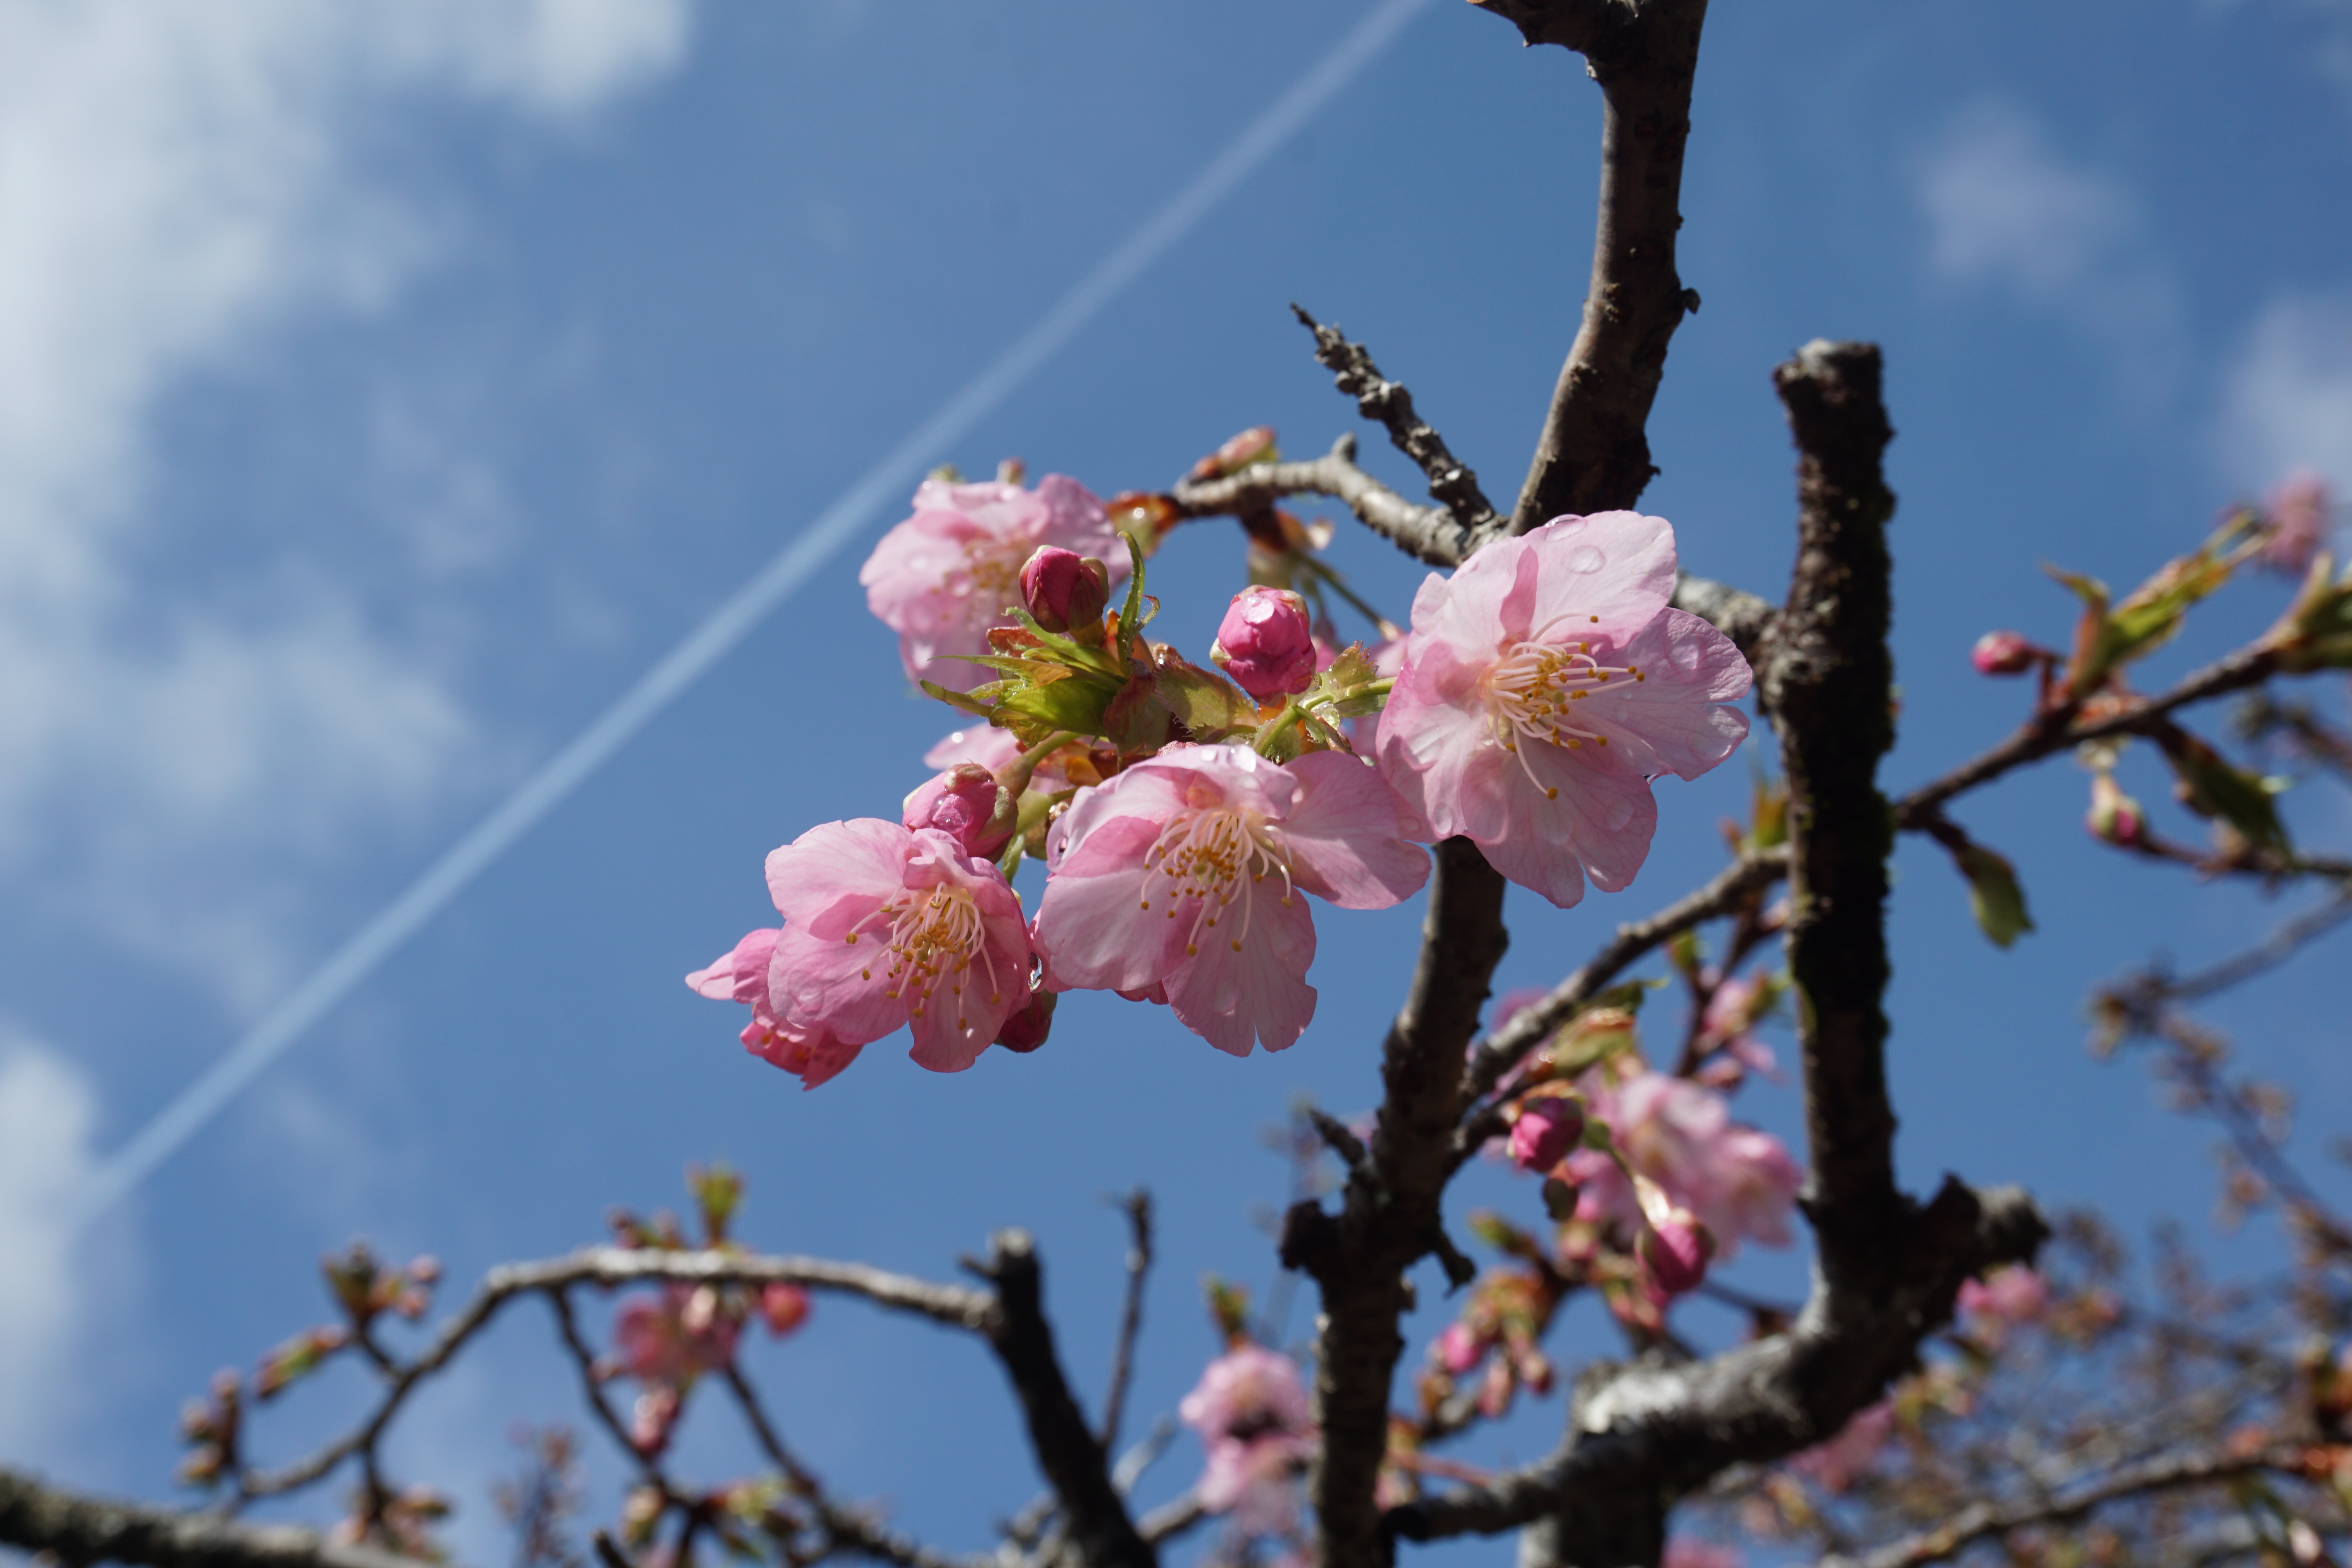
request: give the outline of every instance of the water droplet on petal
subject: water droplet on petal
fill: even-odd
[[[1601,551],[1591,545],[1580,546],[1569,554],[1567,564],[1570,571],[1581,574],[1590,574],[1601,570],[1605,563],[1605,556]]]

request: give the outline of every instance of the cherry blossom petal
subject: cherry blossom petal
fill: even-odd
[[[1345,909],[1387,908],[1420,890],[1429,877],[1428,853],[1410,839],[1428,839],[1430,828],[1371,765],[1340,752],[1318,752],[1300,756],[1287,766],[1302,787],[1282,827],[1291,852],[1291,870],[1297,885]]]
[[[1246,934],[1223,935],[1203,929],[1187,954],[1191,961],[1176,967],[1165,982],[1170,1004],[1178,1019],[1217,1048],[1236,1056],[1248,1056],[1255,1040],[1275,1052],[1295,1043],[1313,1016],[1318,992],[1304,981],[1317,946],[1311,918],[1303,896],[1293,895],[1286,907],[1279,898],[1260,898],[1254,904]]]
[[[901,826],[871,817],[819,825],[768,855],[765,872],[772,898],[787,922],[813,935],[837,941],[903,885],[905,863],[913,836]]]
[[[1699,617],[1670,607],[1621,647],[1604,649],[1601,662],[1641,669],[1645,679],[1619,679],[1590,687],[1575,715],[1580,725],[1610,738],[1589,762],[1610,772],[1652,777],[1670,773],[1693,780],[1724,761],[1745,739],[1749,729],[1747,715],[1727,704],[1747,695],[1753,679],[1749,666],[1729,639]]]
[[[1531,630],[1551,625],[1596,626],[1620,637],[1647,623],[1664,608],[1675,586],[1677,563],[1672,526],[1664,519],[1622,510],[1554,519],[1523,537],[1526,548],[1543,563],[1532,612]]]
[[[1049,879],[1039,909],[1035,931],[1052,989],[1140,990],[1156,985],[1166,974],[1171,951],[1181,957],[1182,935],[1171,929],[1172,907],[1150,908],[1144,857],[1158,839],[1161,824],[1149,818],[1121,816],[1092,825],[1076,848],[1065,847],[1061,866]]]

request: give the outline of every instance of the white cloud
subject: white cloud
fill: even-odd
[[[2127,187],[2113,177],[2063,158],[2032,115],[2011,104],[1988,100],[1963,109],[1915,168],[1915,195],[1928,226],[1928,260],[1935,276],[1953,284],[2002,290],[2085,331],[2109,353],[2134,396],[2178,383],[2186,353],[2178,286],[2148,254],[2141,209]]]
[[[90,1143],[97,1107],[89,1086],[62,1058],[12,1035],[0,1034],[0,1258],[7,1261],[0,1269],[0,1453],[27,1453],[56,1437],[84,1332],[95,1308],[76,1251],[88,1241],[73,1234],[70,1194],[91,1175],[95,1162]]]
[[[2251,494],[2301,468],[2315,469],[2330,478],[2339,496],[2352,492],[2352,294],[2284,295],[2272,300],[2253,322],[2223,381],[2217,455],[2229,479]]]
[[[157,402],[194,375],[232,365],[268,331],[324,314],[383,310],[444,247],[415,196],[389,185],[362,153],[373,124],[436,102],[468,101],[562,129],[675,66],[687,43],[689,0],[0,0],[0,873],[37,874],[68,905],[103,913],[108,934],[223,980],[247,1005],[277,983],[287,910],[219,905],[224,869],[306,864],[335,834],[398,820],[479,767],[480,728],[432,661],[371,621],[358,597],[298,542],[243,571],[238,603],[173,582],[155,565],[183,527],[148,440]],[[191,909],[206,910],[194,952],[185,942]]]

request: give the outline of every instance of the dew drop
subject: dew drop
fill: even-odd
[[[1580,545],[1570,553],[1566,563],[1570,571],[1581,574],[1590,574],[1601,570],[1605,563],[1605,556],[1601,551],[1591,545]]]

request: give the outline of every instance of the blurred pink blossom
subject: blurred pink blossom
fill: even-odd
[[[1730,704],[1748,692],[1751,671],[1731,642],[1702,619],[1666,605],[1676,575],[1673,529],[1664,520],[1619,511],[1556,519],[1526,535],[1490,543],[1448,578],[1432,575],[1416,595],[1396,685],[1380,721],[1377,751],[1384,772],[1440,837],[1467,835],[1503,875],[1567,908],[1581,900],[1586,880],[1612,892],[1628,885],[1644,860],[1657,818],[1650,781],[1666,773],[1695,779],[1722,762],[1747,736],[1748,719]]]
[[[1777,1247],[1790,1244],[1789,1219],[1803,1174],[1784,1146],[1771,1134],[1733,1122],[1721,1094],[1685,1079],[1647,1071],[1593,1095],[1593,1113],[1609,1126],[1629,1165],[1707,1226],[1720,1257],[1730,1257],[1743,1237]],[[1580,1187],[1578,1216],[1592,1222],[1613,1219],[1632,1229],[1644,1224],[1639,1198],[1617,1164],[1601,1152],[1581,1149],[1569,1157],[1569,1177]]]
[[[1868,1471],[1894,1432],[1896,1416],[1891,1404],[1884,1400],[1859,1410],[1835,1436],[1789,1459],[1789,1468],[1812,1479],[1832,1494],[1843,1494]]]
[[[1746,977],[1729,976],[1717,983],[1701,1018],[1700,1041],[1702,1051],[1723,1051],[1747,1068],[1769,1078],[1777,1075],[1777,1058],[1769,1047],[1755,1036],[1754,1028],[1769,1012],[1777,995],[1777,988],[1763,972]]]
[[[1661,1561],[1661,1568],[1743,1568],[1744,1555],[1735,1547],[1688,1536],[1675,1536],[1667,1542]]]
[[[1320,751],[1278,765],[1241,745],[1174,746],[1084,794],[1062,820],[1034,928],[1048,987],[1102,989],[1166,1000],[1183,1025],[1225,1052],[1247,1056],[1255,1042],[1277,1051],[1296,1040],[1312,1016],[1317,993],[1304,979],[1316,948],[1305,892],[1355,910],[1386,908],[1419,890],[1429,874],[1424,829],[1372,768],[1348,753]]]
[[[2265,500],[2259,559],[2267,566],[2297,577],[2307,572],[2315,556],[2326,544],[2331,498],[2327,481],[2315,471],[2294,473],[2273,489]]]
[[[710,1288],[669,1285],[652,1294],[635,1295],[622,1303],[615,1314],[613,1333],[619,1370],[646,1384],[686,1385],[704,1373],[719,1371],[731,1362],[740,1325],[718,1310],[715,1293]]]
[[[2049,1294],[2045,1279],[2032,1268],[2007,1264],[1991,1270],[1983,1279],[1970,1279],[1961,1284],[1957,1300],[1958,1310],[1971,1320],[1971,1327],[1980,1334],[1996,1340],[2009,1328],[2037,1321],[2048,1309]]]
[[[1179,1415],[1197,1433],[1208,1457],[1194,1494],[1207,1511],[1231,1515],[1238,1528],[1248,1533],[1281,1533],[1297,1524],[1297,1478],[1316,1449],[1311,1405],[1298,1366],[1286,1355],[1246,1342],[1210,1362],[1199,1384],[1180,1404]]]
[[[1579,1101],[1555,1095],[1544,1095],[1520,1101],[1507,1143],[1512,1161],[1523,1169],[1541,1173],[1550,1172],[1575,1148],[1583,1132],[1585,1118]]]
[[[2022,673],[2034,666],[2039,651],[2022,634],[2006,630],[1996,630],[1984,633],[1972,647],[1969,658],[1978,673],[1989,676],[2008,676]]]
[[[859,573],[872,612],[899,635],[901,658],[908,677],[961,688],[980,675],[983,667],[934,662],[987,651],[986,634],[991,627],[1016,624],[1004,611],[1021,601],[1021,569],[1041,545],[1055,545],[1106,561],[1114,578],[1126,575],[1127,555],[1100,500],[1076,479],[1048,474],[1033,491],[1005,481],[959,483],[927,479],[916,492],[913,515],[886,533]]]

